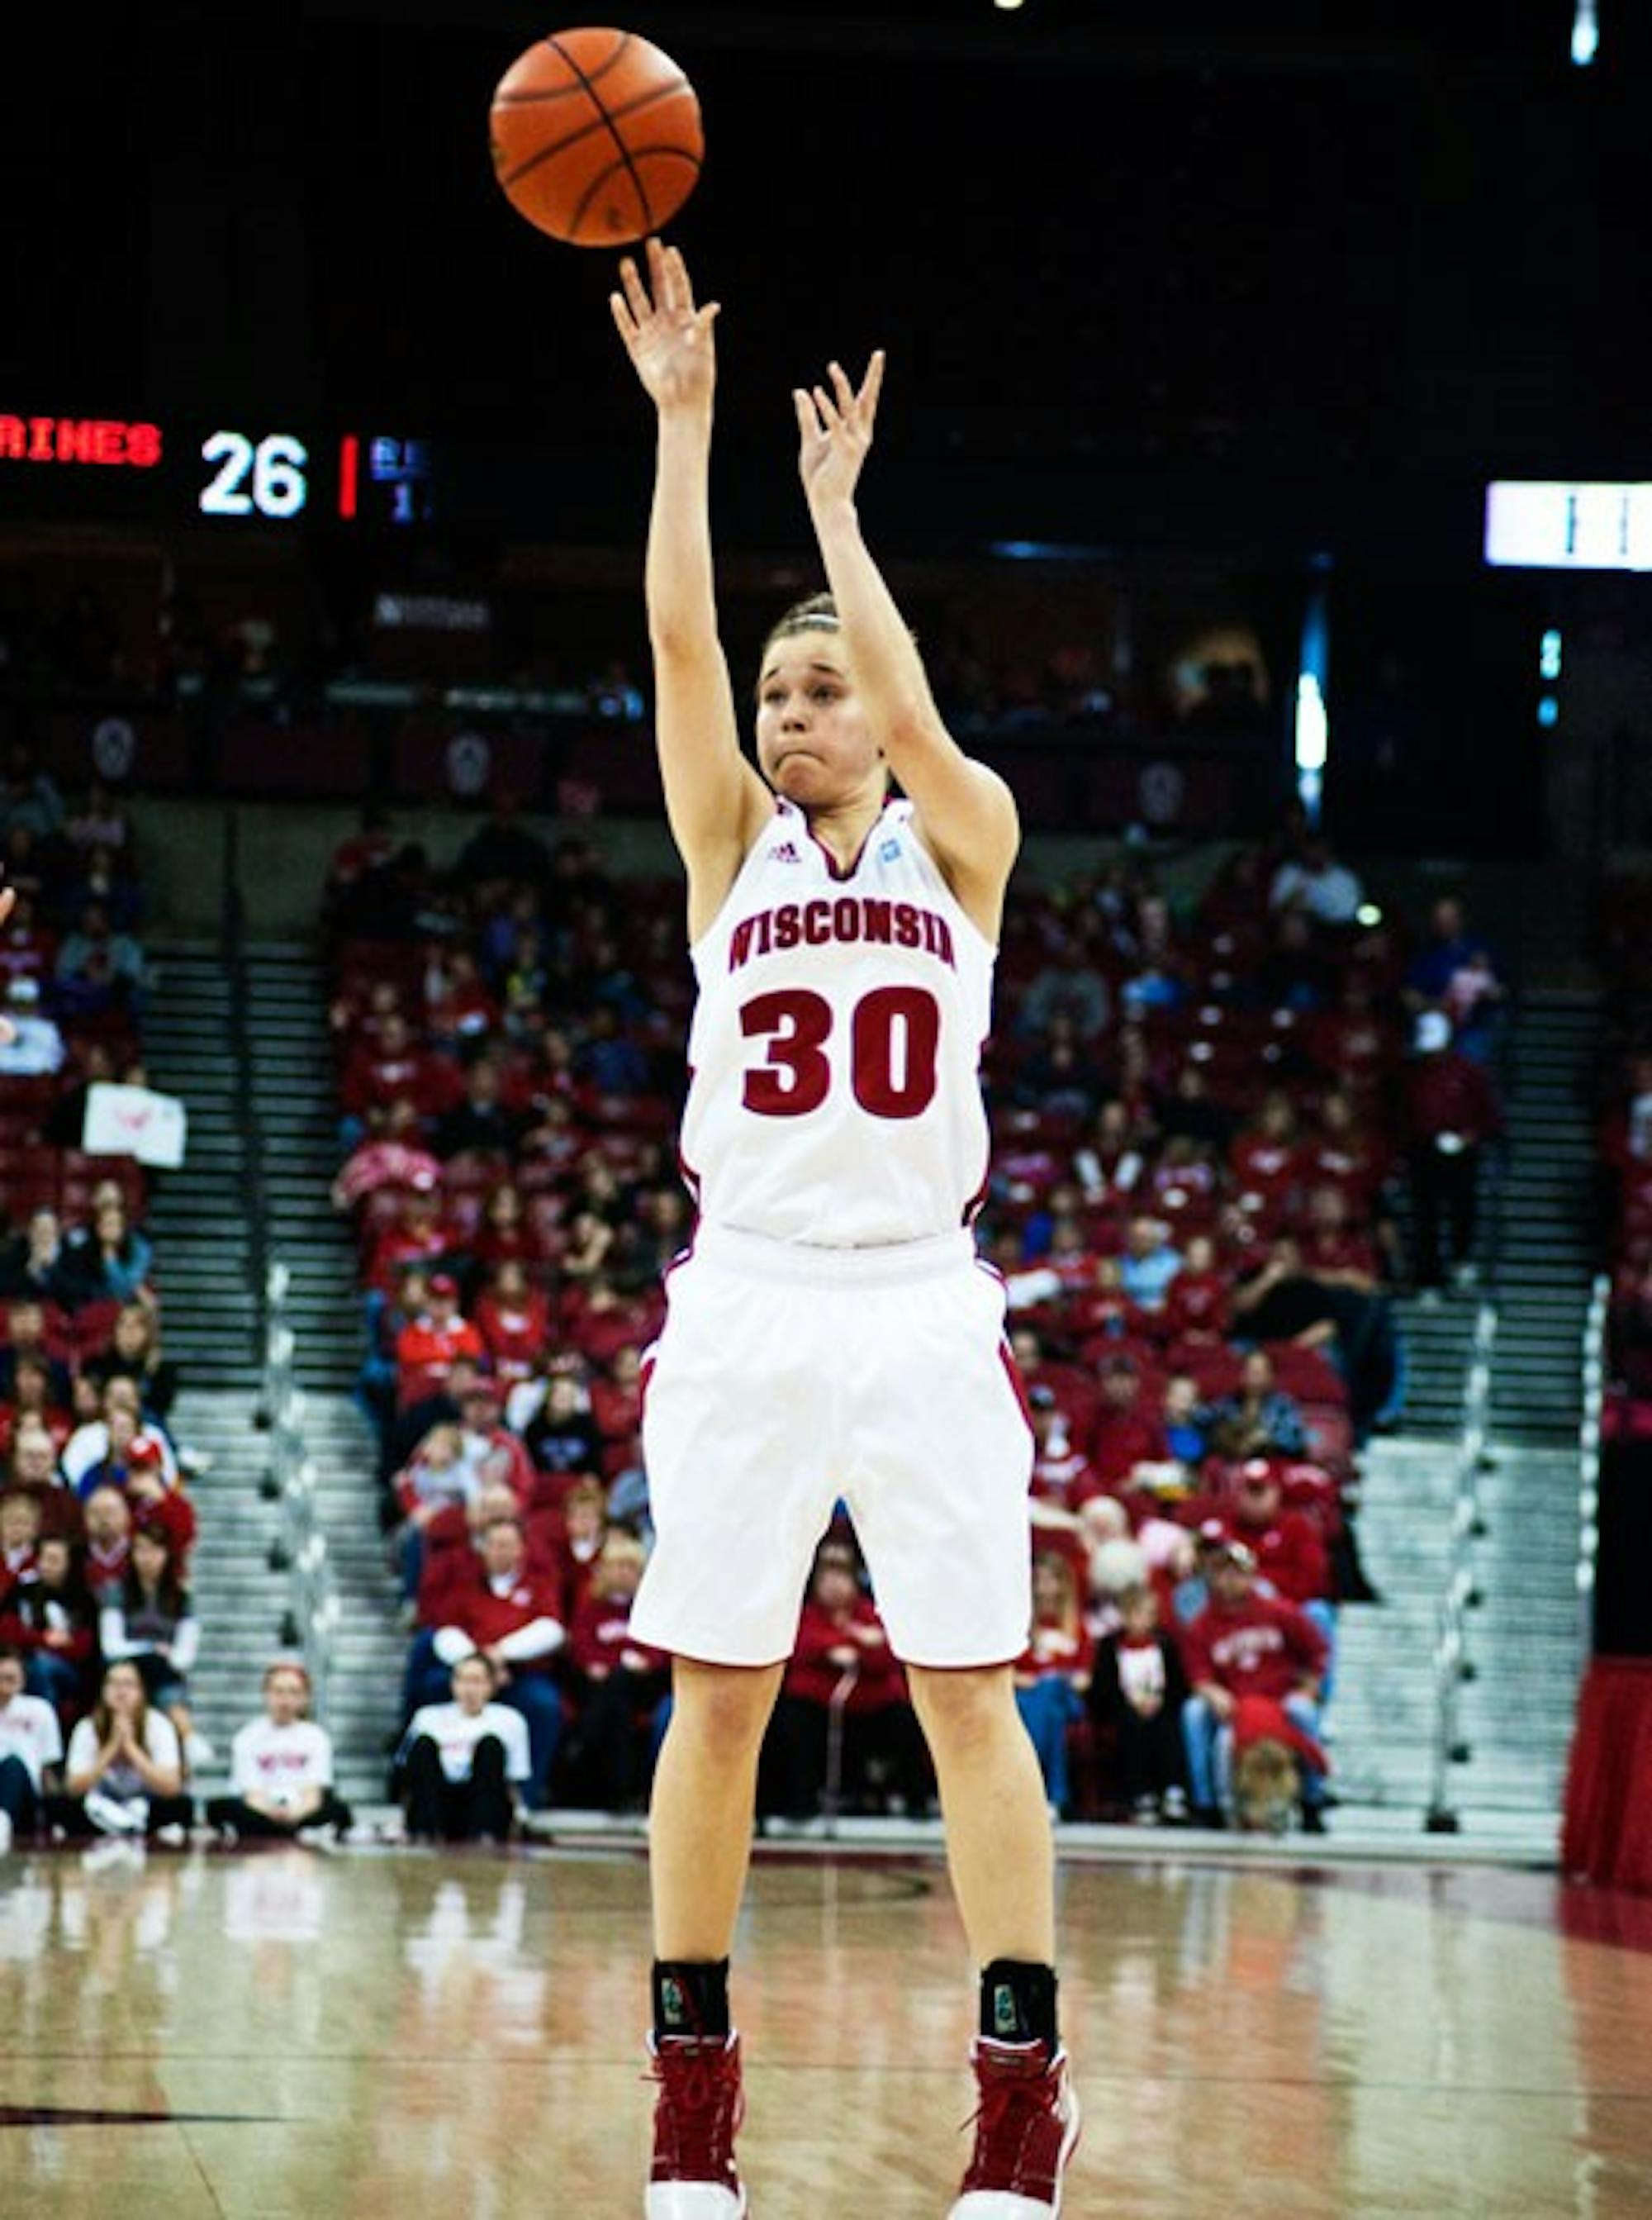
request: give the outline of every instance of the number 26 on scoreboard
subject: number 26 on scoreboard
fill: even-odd
[[[203,514],[235,516],[256,514],[276,520],[291,519],[304,512],[308,498],[308,449],[295,435],[277,433],[254,440],[238,431],[221,430],[212,433],[202,445],[202,460],[216,467],[198,496],[198,507]]]

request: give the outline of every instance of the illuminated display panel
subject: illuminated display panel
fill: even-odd
[[[1488,485],[1486,508],[1485,561],[1493,566],[1652,572],[1652,484],[1594,482],[1499,482]]]

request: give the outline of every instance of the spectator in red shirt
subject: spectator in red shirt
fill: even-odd
[[[408,1715],[424,1703],[439,1702],[451,1682],[452,1667],[461,1658],[480,1650],[501,1678],[496,1699],[521,1712],[527,1725],[533,1771],[526,1798],[530,1808],[543,1808],[563,1723],[563,1703],[552,1675],[553,1663],[567,1641],[558,1599],[551,1585],[533,1577],[527,1568],[524,1529],[516,1519],[496,1519],[480,1537],[478,1562],[468,1576],[455,1580],[447,1594],[449,1616],[443,1626],[416,1637],[409,1661],[406,1691]]]
[[[348,1157],[334,1181],[330,1196],[336,1210],[350,1210],[369,1195],[388,1187],[434,1192],[442,1173],[439,1160],[422,1145],[419,1111],[411,1099],[401,1094],[390,1102],[381,1131],[365,1138]]]
[[[607,1491],[602,1480],[588,1470],[574,1475],[560,1495],[560,1531],[557,1543],[558,1580],[564,1620],[571,1623],[585,1597],[606,1536]]]
[[[1194,1817],[1201,1824],[1224,1825],[1231,1804],[1232,1723],[1238,1700],[1246,1696],[1262,1696],[1279,1703],[1306,1736],[1318,1737],[1320,1686],[1328,1655],[1319,1630],[1294,1604],[1257,1593],[1256,1558],[1245,1544],[1231,1541],[1214,1550],[1209,1569],[1210,1600],[1183,1635],[1184,1656],[1193,1691],[1183,1707],[1182,1727]],[[1309,1772],[1304,1781],[1304,1826],[1308,1832],[1323,1832],[1323,1775]]]
[[[1501,1130],[1501,1114],[1493,1085],[1484,1068],[1451,1045],[1450,1020],[1442,1011],[1425,1011],[1416,1022],[1415,1057],[1405,1075],[1403,1121],[1409,1157],[1414,1219],[1413,1278],[1420,1292],[1437,1299],[1443,1277],[1440,1238],[1443,1219],[1449,1232],[1454,1277],[1459,1287],[1472,1285],[1476,1274],[1473,1254],[1477,1214],[1479,1175],[1483,1146]]]
[[[433,1119],[449,1105],[456,1091],[456,1076],[451,1065],[428,1053],[415,1037],[402,1013],[392,1010],[383,1018],[377,1042],[362,1041],[351,1055],[340,1090],[344,1112],[343,1138],[352,1151],[371,1129],[377,1130],[399,1096],[411,1101],[421,1119]]]
[[[1132,1358],[1118,1354],[1104,1360],[1100,1372],[1101,1405],[1095,1419],[1090,1445],[1090,1459],[1100,1487],[1118,1494],[1125,1490],[1139,1465],[1162,1466],[1170,1461],[1170,1450],[1161,1419],[1144,1406],[1140,1374]]]
[[[901,1668],[870,1599],[861,1587],[856,1552],[846,1540],[829,1534],[820,1548],[776,1712],[776,1745],[781,1765],[780,1810],[797,1821],[814,1816],[827,1791],[856,1789],[863,1799],[870,1797],[876,1776],[913,1811],[927,1802],[929,1774],[926,1758]],[[834,1715],[843,1733],[840,1780],[829,1780]]]
[[[365,1276],[369,1290],[382,1300],[388,1297],[402,1275],[411,1268],[433,1268],[447,1257],[454,1244],[447,1227],[442,1222],[442,1198],[433,1188],[415,1188],[405,1195],[397,1220],[377,1237],[371,1251]]]
[[[629,1615],[646,1559],[642,1543],[621,1530],[611,1529],[607,1535],[570,1633],[569,1655],[576,1674],[579,1717],[570,1759],[595,1793],[602,1807],[617,1814],[643,1809],[661,1708],[669,1694],[669,1659],[664,1653],[631,1641]]]
[[[451,1275],[437,1272],[428,1280],[425,1311],[404,1325],[396,1338],[397,1406],[402,1409],[434,1392],[446,1381],[455,1356],[462,1355],[480,1359],[486,1354],[477,1327],[459,1313],[459,1286]]]
[[[1218,1267],[1216,1244],[1212,1236],[1201,1233],[1190,1236],[1187,1241],[1182,1269],[1169,1288],[1163,1317],[1163,1331],[1167,1342],[1219,1343],[1226,1338],[1231,1315],[1231,1299],[1226,1278]]]
[[[491,1269],[489,1284],[475,1306],[474,1319],[498,1378],[507,1388],[531,1377],[550,1331],[550,1309],[545,1295],[530,1284],[525,1263],[518,1257],[502,1257]]]

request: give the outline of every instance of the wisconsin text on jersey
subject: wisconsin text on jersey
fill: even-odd
[[[951,968],[957,970],[951,926],[945,917],[913,902],[844,895],[835,898],[819,897],[801,902],[783,902],[738,921],[730,930],[727,970],[735,971],[753,958],[778,951],[845,942],[888,945],[925,952]]]

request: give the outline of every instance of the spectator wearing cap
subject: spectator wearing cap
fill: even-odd
[[[460,1461],[468,1492],[473,1494],[491,1485],[508,1486],[519,1506],[525,1509],[533,1497],[535,1467],[524,1442],[502,1423],[501,1384],[486,1367],[479,1365],[465,1381],[457,1399],[460,1414]]]
[[[1131,1486],[1140,1468],[1160,1469],[1171,1462],[1169,1445],[1159,1415],[1146,1406],[1140,1372],[1133,1358],[1122,1353],[1104,1357],[1100,1372],[1100,1401],[1094,1422],[1088,1452],[1096,1478],[1103,1489],[1119,1494]]]
[[[1330,1703],[1334,1688],[1337,1620],[1329,1557],[1318,1528],[1306,1513],[1285,1506],[1282,1474],[1275,1461],[1254,1457],[1241,1464],[1229,1512],[1231,1537],[1244,1544],[1256,1558],[1259,1581],[1274,1593],[1297,1606],[1318,1630],[1327,1647],[1320,1695],[1321,1709]]]
[[[1257,1592],[1256,1560],[1245,1544],[1229,1540],[1210,1552],[1208,1603],[1183,1634],[1183,1651],[1192,1691],[1182,1710],[1182,1726],[1194,1814],[1201,1824],[1222,1825],[1231,1802],[1232,1722],[1237,1701],[1244,1696],[1263,1696],[1281,1704],[1305,1734],[1316,1737],[1326,1648],[1318,1629],[1294,1604]],[[1322,1831],[1323,1778],[1311,1773],[1304,1782],[1304,1823],[1310,1831]]]
[[[1237,1391],[1213,1401],[1200,1415],[1213,1451],[1233,1459],[1269,1456],[1298,1456],[1305,1452],[1306,1442],[1300,1411],[1294,1398],[1276,1388],[1273,1361],[1265,1350],[1252,1349],[1243,1356]]]
[[[1186,1818],[1187,1799],[1181,1718],[1189,1687],[1177,1642],[1160,1627],[1155,1589],[1145,1581],[1125,1589],[1118,1596],[1119,1625],[1107,1635],[1096,1649],[1090,1707],[1104,1745],[1110,1752],[1109,1774],[1117,1802],[1136,1820],[1181,1821]]]
[[[458,1283],[449,1273],[437,1272],[428,1279],[424,1310],[402,1327],[396,1338],[397,1406],[402,1411],[446,1383],[456,1356],[484,1357],[484,1347],[477,1327],[460,1313]]]
[[[409,1664],[409,1687],[419,1702],[437,1701],[455,1663],[477,1650],[483,1654],[498,1679],[499,1700],[521,1713],[527,1727],[533,1762],[527,1800],[536,1809],[546,1801],[550,1773],[562,1731],[564,1707],[552,1670],[567,1640],[559,1598],[527,1567],[524,1531],[517,1519],[497,1519],[480,1535],[478,1562],[470,1577],[455,1581],[448,1594],[449,1619],[441,1627],[417,1637]]]
[[[1414,1223],[1413,1281],[1424,1294],[1436,1295],[1443,1281],[1441,1236],[1443,1220],[1449,1237],[1455,1279],[1461,1287],[1472,1284],[1475,1272],[1473,1252],[1477,1216],[1479,1175],[1483,1149],[1501,1130],[1501,1113],[1494,1087],[1483,1067],[1451,1045],[1451,1021],[1443,1010],[1425,1010],[1416,1021],[1415,1051],[1404,1078],[1402,1121],[1409,1161]]]
[[[55,1075],[63,1068],[66,1054],[63,1035],[54,1019],[41,1010],[40,985],[34,977],[23,974],[13,976],[4,994],[4,1010],[9,1032],[0,1035],[0,1077],[40,1077]]]

